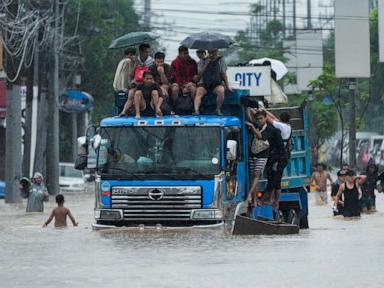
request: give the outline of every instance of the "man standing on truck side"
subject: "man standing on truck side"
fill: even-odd
[[[216,115],[222,115],[221,108],[224,102],[225,89],[232,91],[229,85],[227,74],[227,66],[223,58],[218,55],[218,49],[208,50],[208,57],[203,61],[198,62],[201,63],[198,67],[198,73],[196,78],[198,85],[194,102],[194,114],[200,114],[200,107],[202,99],[207,93],[211,93],[216,94]]]
[[[265,110],[267,114],[267,122],[272,125],[276,128],[280,130],[281,136],[283,140],[285,150],[284,148],[285,155],[281,157],[277,166],[277,170],[273,171],[275,179],[275,187],[267,187],[267,189],[272,189],[271,198],[273,210],[277,211],[279,207],[279,199],[281,192],[281,181],[283,174],[283,172],[288,163],[290,156],[292,144],[291,140],[292,136],[292,129],[290,123],[290,116],[288,112],[282,112],[280,115],[280,120],[273,114],[269,111]]]
[[[124,55],[121,61],[120,61],[116,70],[114,79],[113,86],[115,92],[122,92],[126,93],[128,92],[131,79],[131,72],[132,72],[135,65],[135,60],[136,50],[133,48],[128,48],[124,51]]]
[[[311,180],[310,182],[315,184],[317,201],[316,199],[316,203],[320,205],[327,204],[327,180],[328,180],[332,183],[334,182],[333,181],[330,175],[326,170],[326,168],[325,164],[321,163],[320,162],[317,166],[317,171],[315,171],[312,175]]]
[[[178,56],[173,60],[171,64],[172,72],[172,79],[173,83],[171,87],[171,97],[174,105],[176,105],[177,99],[180,95],[180,93],[187,95],[188,93],[192,100],[195,98],[196,90],[196,85],[194,81],[194,77],[197,73],[197,64],[195,60],[190,57],[188,48],[184,46],[180,46],[178,49]]]
[[[136,91],[136,87],[143,82],[144,78],[143,79],[143,74],[145,71],[149,71],[149,67],[154,63],[154,59],[150,55],[150,44],[144,43],[139,46],[139,55],[136,60],[135,65],[131,72],[130,76],[132,80],[130,84],[130,88],[128,93],[128,97],[123,109],[119,116],[127,115],[134,102],[134,96]]]
[[[269,202],[271,197],[272,188],[277,187],[277,180],[276,173],[273,173],[272,169],[277,169],[278,164],[284,153],[284,148],[283,141],[280,134],[280,131],[267,123],[267,114],[265,110],[258,110],[250,109],[248,112],[248,119],[255,119],[255,124],[248,122],[247,123],[251,128],[255,136],[260,140],[267,141],[268,145],[267,153],[262,154],[264,150],[257,152],[265,145],[260,143],[258,144],[252,141],[251,150],[251,155],[255,154],[253,158],[254,163],[250,162],[251,170],[254,165],[261,173],[265,165],[267,169],[267,176],[268,182],[267,187],[272,187],[265,190],[262,201]],[[248,200],[252,199],[256,199],[256,195],[258,179],[255,177],[250,190],[251,196]],[[263,159],[263,163],[261,163],[261,159]],[[254,149],[255,146],[259,147]]]

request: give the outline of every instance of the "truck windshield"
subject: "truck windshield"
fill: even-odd
[[[193,179],[198,177],[218,174],[220,169],[220,131],[219,127],[187,127],[183,126],[161,127],[150,127],[136,126],[134,127],[105,127],[101,129],[101,135],[102,139],[99,152],[98,167],[103,175],[115,176],[120,179],[143,178],[150,178],[167,176],[182,179],[188,178]]]

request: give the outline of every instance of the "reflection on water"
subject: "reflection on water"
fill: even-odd
[[[380,287],[384,277],[382,272],[384,249],[383,231],[384,223],[384,212],[378,212],[373,215],[365,215],[358,221],[347,221],[332,218],[330,206],[314,206],[311,194],[310,219],[311,229],[303,231],[298,235],[282,236],[233,236],[221,229],[201,229],[197,230],[183,229],[174,231],[161,229],[132,231],[123,229],[91,231],[94,199],[92,194],[73,195],[66,194],[66,203],[79,223],[79,227],[70,227],[66,229],[54,229],[52,224],[47,228],[40,228],[55,205],[52,196],[43,213],[25,214],[25,205],[7,205],[0,201],[0,279],[1,287],[107,287],[200,287],[212,287],[216,285],[223,287],[332,287],[361,286]],[[377,198],[378,209],[384,211],[384,200],[381,194]]]

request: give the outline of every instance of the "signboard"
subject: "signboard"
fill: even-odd
[[[336,77],[341,78],[366,78],[370,77],[370,41],[369,18],[369,0],[335,0],[335,51]]]
[[[310,81],[315,80],[322,74],[323,70],[323,50],[322,35],[322,31],[310,30],[303,30],[297,32],[296,50],[295,52],[297,59],[297,86],[298,90],[303,91],[308,91],[312,89],[309,85]]]
[[[378,21],[379,39],[379,60],[380,62],[384,62],[384,0],[379,0],[378,3]]]
[[[73,112],[82,112],[89,111],[93,109],[93,97],[88,93],[83,91],[77,90],[66,90],[60,97],[60,109],[66,112],[72,113]]]
[[[228,77],[229,84],[234,88],[245,89],[249,89],[250,93],[250,96],[269,96],[271,93],[271,85],[270,66],[241,66],[237,67],[228,67],[227,73]]]

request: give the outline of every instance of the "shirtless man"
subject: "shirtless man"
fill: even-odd
[[[66,220],[67,216],[72,220],[73,226],[77,226],[78,224],[75,220],[71,213],[69,209],[63,206],[64,204],[64,196],[60,194],[56,196],[56,202],[58,206],[52,210],[50,217],[47,220],[44,224],[43,227],[45,227],[51,222],[54,217],[55,219],[55,226],[56,228],[61,227],[65,227],[67,226],[67,222]]]
[[[311,183],[314,183],[316,189],[317,197],[317,203],[320,204],[326,204],[327,202],[327,180],[328,180],[332,183],[334,182],[333,181],[330,175],[326,170],[326,166],[324,164],[320,163],[319,163],[317,167],[317,171],[315,171],[312,175],[311,179]]]

